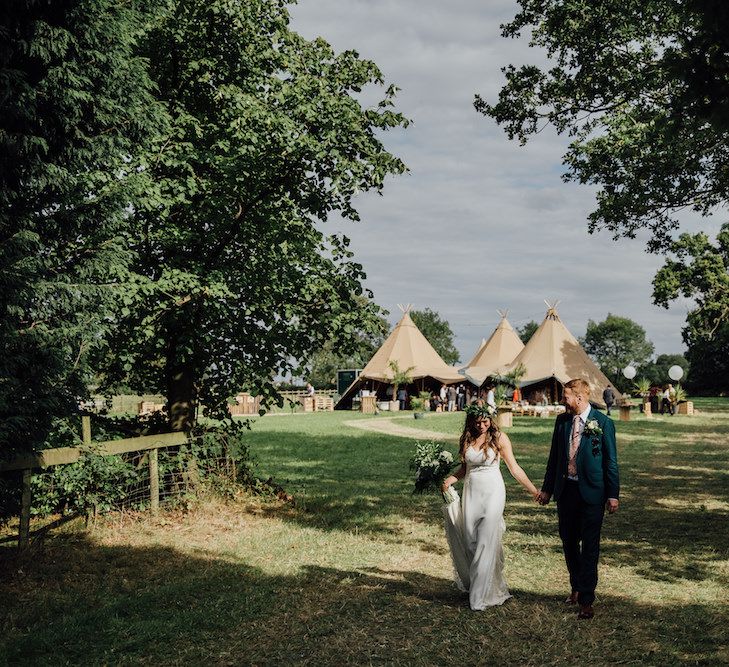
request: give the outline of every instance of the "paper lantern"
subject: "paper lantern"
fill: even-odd
[[[678,365],[673,365],[668,369],[668,374],[671,380],[678,381],[683,377],[684,372],[682,367]]]
[[[633,366],[629,365],[628,365],[622,371],[625,378],[629,379],[627,380],[632,380],[636,375],[637,371],[636,370]]]

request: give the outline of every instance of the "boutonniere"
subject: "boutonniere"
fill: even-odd
[[[594,438],[601,436],[603,432],[597,420],[593,419],[587,421],[584,429],[583,434]]]
[[[592,419],[587,422],[584,429],[583,434],[591,438],[592,450],[593,456],[597,457],[600,451],[599,438],[603,432],[598,423],[597,420]]]

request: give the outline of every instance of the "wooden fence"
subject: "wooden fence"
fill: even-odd
[[[31,481],[34,470],[77,462],[84,453],[90,451],[92,447],[95,454],[105,456],[137,452],[148,452],[150,487],[150,507],[153,513],[158,512],[160,499],[159,486],[158,449],[185,444],[188,436],[183,432],[177,432],[92,443],[91,438],[91,425],[89,416],[82,416],[82,445],[78,447],[66,447],[51,449],[20,455],[10,461],[0,462],[0,472],[22,470],[22,491],[20,521],[18,544],[21,551],[29,545],[31,506]]]

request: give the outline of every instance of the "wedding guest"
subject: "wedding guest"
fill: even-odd
[[[658,413],[659,409],[659,399],[660,389],[657,385],[652,385],[649,391],[649,397],[651,408],[652,413]]]
[[[671,397],[669,389],[670,385],[666,385],[662,393],[661,405],[660,410],[660,414],[664,414],[667,410],[672,416],[673,412],[671,401]]]
[[[454,412],[456,407],[457,391],[454,385],[450,385],[447,390],[448,404],[448,412]]]
[[[603,391],[602,396],[607,408],[606,414],[609,415],[611,414],[611,408],[615,401],[615,396],[613,391],[611,387],[607,386]]]
[[[397,394],[397,399],[399,402],[399,406],[400,410],[405,410],[408,396],[407,391],[405,387],[399,387]]]
[[[496,408],[495,396],[494,391],[494,386],[489,384],[487,391],[485,400],[486,404],[492,406],[490,407]]]
[[[464,409],[466,400],[466,392],[465,388],[462,383],[457,386],[457,408],[460,412]]]

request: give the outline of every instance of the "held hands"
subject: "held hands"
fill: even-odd
[[[546,505],[550,502],[551,495],[545,491],[541,491],[537,493],[535,498],[536,502],[541,505]]]
[[[614,514],[618,510],[619,502],[618,500],[613,498],[609,498],[606,503],[606,507],[609,514]]]

